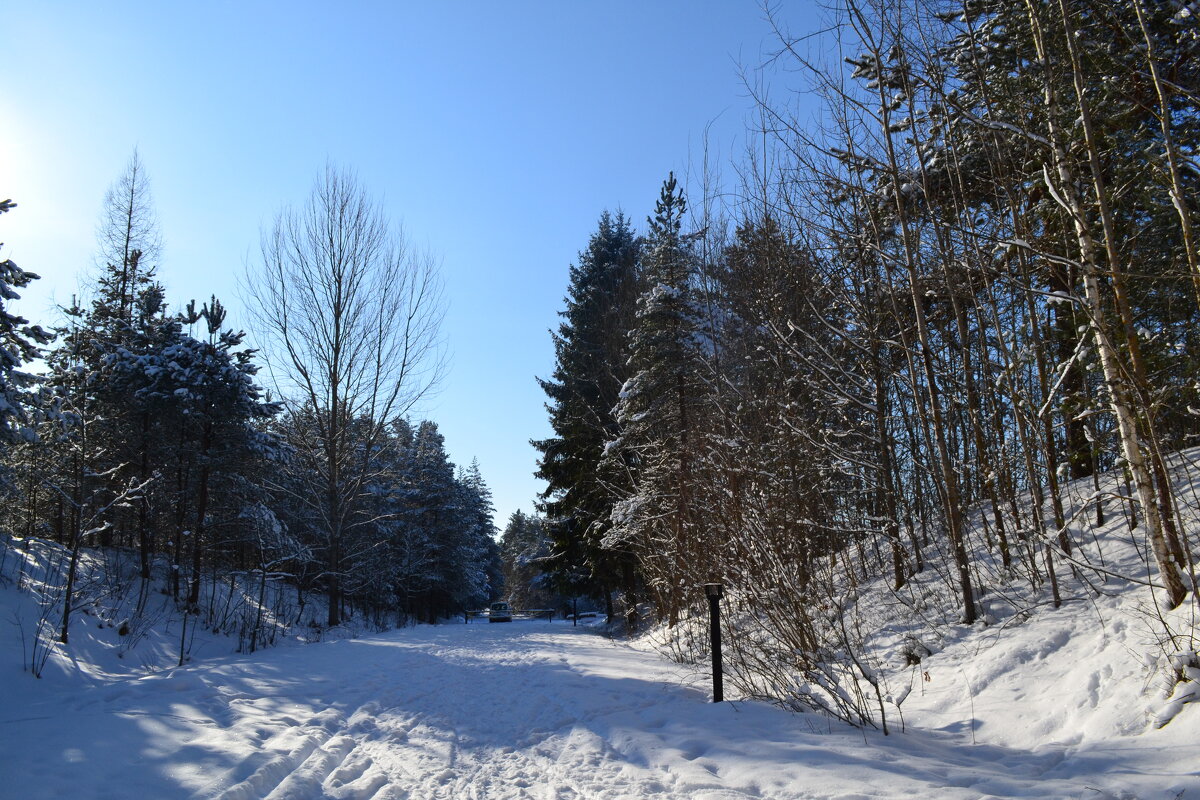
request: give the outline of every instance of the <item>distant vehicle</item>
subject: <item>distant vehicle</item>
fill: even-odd
[[[489,610],[489,623],[500,622],[511,622],[513,618],[510,605],[506,602],[497,602],[491,604]]]

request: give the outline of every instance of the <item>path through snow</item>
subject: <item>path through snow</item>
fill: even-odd
[[[400,798],[583,800],[618,798],[941,798],[1021,797],[1096,798],[1151,797],[1146,787],[1176,785],[1184,772],[1161,776],[1134,739],[1103,742],[1103,746],[1047,747],[1032,750],[989,744],[972,746],[963,727],[884,737],[754,703],[710,704],[699,677],[646,652],[569,625],[519,621],[513,624],[418,627],[367,638],[264,651],[250,657],[232,657],[145,677],[107,680],[77,692],[11,675],[1,698],[0,796],[16,798],[140,798],[396,800]]]

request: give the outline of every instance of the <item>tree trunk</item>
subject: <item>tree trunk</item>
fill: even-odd
[[[1163,520],[1153,476],[1142,448],[1137,409],[1139,371],[1138,340],[1123,285],[1106,193],[1099,174],[1098,154],[1087,106],[1083,99],[1082,77],[1075,54],[1068,16],[1060,0],[1059,6],[1065,31],[1064,41],[1071,55],[1071,65],[1092,175],[1104,231],[1109,270],[1119,317],[1129,347],[1130,365],[1124,364],[1108,330],[1107,315],[1100,286],[1100,271],[1096,244],[1088,225],[1089,211],[1078,194],[1076,178],[1071,171],[1056,117],[1058,106],[1049,72],[1051,66],[1035,8],[1026,0],[1039,57],[1045,70],[1044,93],[1057,186],[1046,175],[1048,187],[1072,218],[1080,254],[1086,307],[1112,409],[1117,422],[1122,449],[1138,493],[1147,534],[1167,595],[1168,607],[1175,608],[1182,602],[1187,591],[1165,535]]]

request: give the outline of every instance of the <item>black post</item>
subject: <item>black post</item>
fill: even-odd
[[[578,608],[577,597],[573,597],[573,627],[577,626],[578,614]]]
[[[713,689],[713,702],[723,702],[723,674],[720,621],[720,601],[723,591],[723,584],[711,583],[704,586],[710,607],[710,628],[712,663]]]

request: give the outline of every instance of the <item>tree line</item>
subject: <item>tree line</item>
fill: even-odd
[[[546,578],[601,599],[635,623],[644,610],[671,626],[703,609],[702,583],[725,581],[739,612],[731,671],[745,692],[827,710],[857,723],[881,723],[884,693],[864,651],[856,592],[870,582],[886,581],[895,601],[924,609],[929,582],[941,587],[933,614],[960,623],[987,623],[996,588],[1022,582],[1036,601],[1055,607],[1116,577],[1083,548],[1092,527],[1123,517],[1146,556],[1146,572],[1118,577],[1152,586],[1159,614],[1197,600],[1194,535],[1186,524],[1199,502],[1179,480],[1177,452],[1197,443],[1200,256],[1196,239],[1200,23],[1186,4],[1170,2],[855,0],[834,11],[826,37],[796,38],[773,16],[778,47],[766,69],[746,81],[757,102],[752,151],[737,167],[736,186],[702,185],[694,212],[676,176],[668,176],[644,235],[624,215],[606,213],[570,273],[553,374],[542,381],[554,435],[539,442]],[[1194,628],[1164,627],[1169,647],[1194,651]],[[780,98],[763,87],[800,75],[806,82]],[[684,657],[703,653],[703,636],[679,644]]]
[[[53,329],[34,326],[0,306],[3,361],[0,365],[0,519],[7,551],[53,541],[56,562],[28,587],[43,599],[42,633],[67,644],[73,615],[97,599],[96,591],[79,585],[88,552],[124,554],[132,570],[113,569],[102,592],[124,595],[132,587],[129,615],[135,627],[156,592],[167,594],[184,613],[220,628],[217,605],[232,592],[257,609],[247,647],[261,646],[263,615],[324,627],[358,615],[377,625],[437,619],[487,602],[498,593],[502,579],[489,490],[476,463],[459,469],[450,461],[436,422],[411,420],[411,413],[438,379],[441,305],[436,266],[428,256],[416,256],[350,172],[327,167],[304,207],[285,210],[263,235],[260,261],[247,275],[247,294],[265,352],[248,348],[245,333],[226,327],[227,309],[216,297],[172,310],[156,274],[161,244],[145,168],[136,154],[104,200],[91,297],[76,299]],[[6,260],[0,267],[0,298],[6,305],[37,276]],[[288,609],[264,609],[267,584],[292,586]],[[325,598],[323,615],[305,611],[306,600],[317,593]]]

